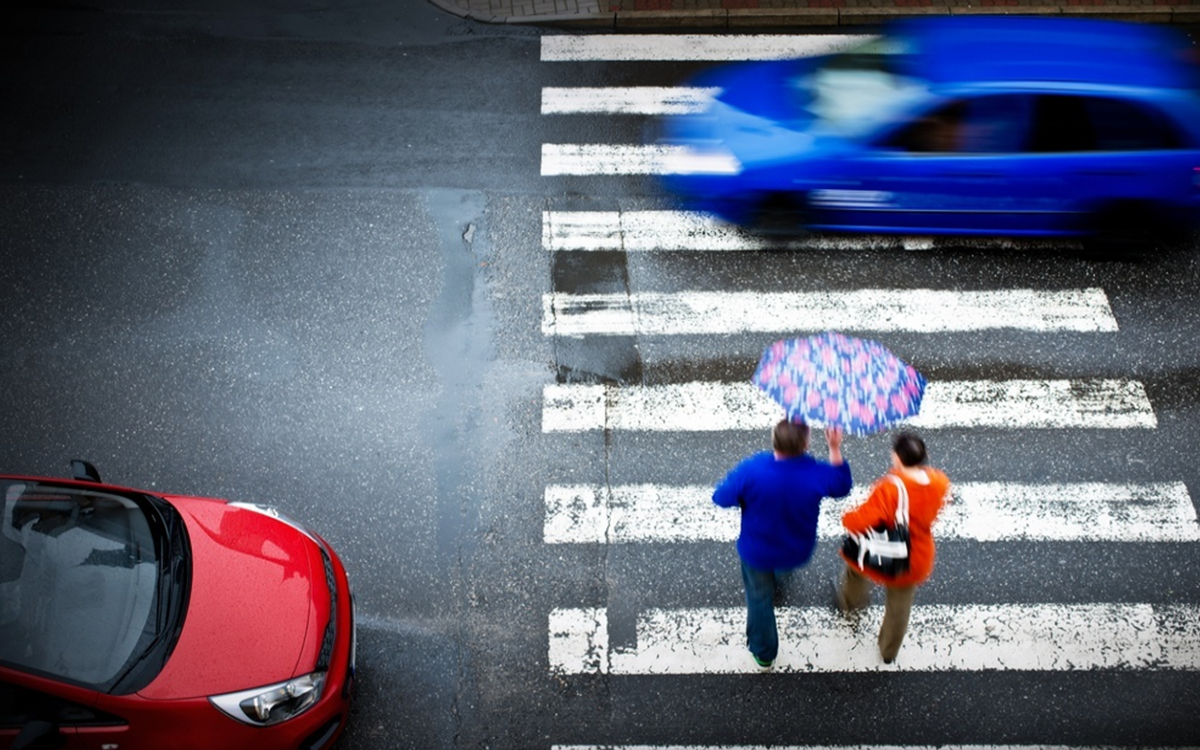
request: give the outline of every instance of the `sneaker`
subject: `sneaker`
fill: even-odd
[[[754,661],[760,670],[764,672],[771,670],[773,668],[774,660],[764,660],[752,654]]]

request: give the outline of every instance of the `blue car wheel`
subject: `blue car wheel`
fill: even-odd
[[[809,215],[807,203],[803,195],[781,192],[759,195],[751,204],[749,221],[747,222],[756,233],[772,236],[794,236],[806,234]]]

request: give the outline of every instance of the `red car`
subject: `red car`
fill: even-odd
[[[104,485],[92,465],[76,460],[74,480],[0,475],[0,748],[80,748],[118,750],[329,748],[341,734],[349,712],[355,663],[353,604],[345,567],[324,539],[273,509],[245,503],[152,493]]]

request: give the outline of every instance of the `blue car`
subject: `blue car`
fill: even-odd
[[[756,229],[1020,237],[1087,237],[1128,244],[1179,238],[1200,220],[1200,68],[1188,39],[1166,27],[1090,20],[1013,17],[943,17],[895,23],[883,34],[845,52],[813,58],[727,65],[702,73],[688,84],[719,90],[705,111],[666,118],[661,131],[672,155],[664,181],[690,208],[714,213],[728,221]]]

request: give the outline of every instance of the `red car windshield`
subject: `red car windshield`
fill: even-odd
[[[163,640],[161,630],[171,620],[163,615],[172,597],[169,589],[174,576],[164,575],[165,525],[148,501],[89,488],[5,479],[0,484],[4,512],[0,524],[0,660],[14,667],[106,690],[114,687]]]

